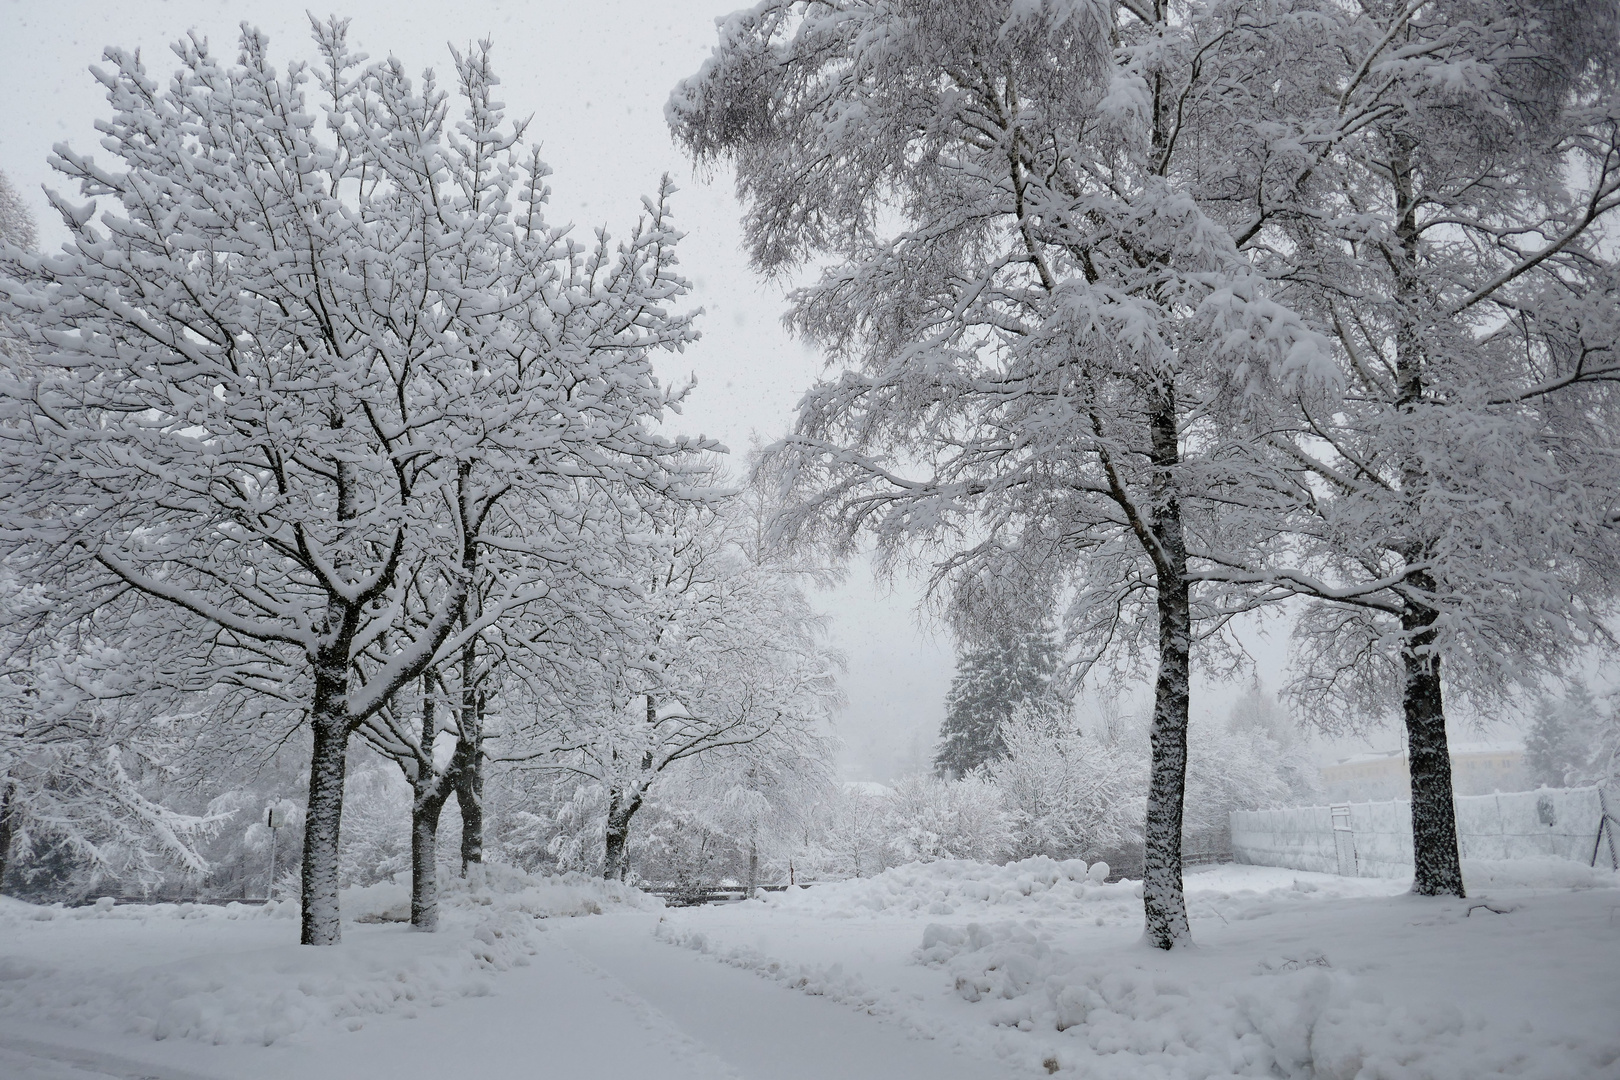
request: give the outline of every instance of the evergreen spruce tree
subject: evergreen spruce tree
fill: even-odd
[[[1050,633],[1043,628],[1032,631],[1009,630],[997,633],[985,643],[962,653],[947,698],[947,707],[935,760],[936,771],[945,776],[960,776],[1007,754],[1002,729],[1021,709],[1057,719],[1063,704],[1051,685],[1058,658]]]
[[[1593,748],[1598,706],[1582,681],[1576,679],[1568,686],[1562,699],[1542,697],[1534,722],[1525,740],[1525,762],[1532,783],[1552,787],[1570,786],[1572,774],[1581,773]]]

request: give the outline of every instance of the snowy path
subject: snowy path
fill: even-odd
[[[859,1013],[847,1005],[796,991],[686,949],[650,939],[657,917],[625,914],[608,918],[576,919],[556,928],[553,935],[613,977],[726,1062],[745,1080],[854,1080],[877,1076],[889,1080],[986,1080],[1003,1072],[998,1064],[968,1058],[935,1043],[913,1039],[893,1025]]]
[[[529,964],[493,976],[488,995],[455,1000],[412,1016],[370,1016],[306,1032],[270,1046],[208,1045],[189,1039],[152,1040],[85,1029],[0,1021],[0,1079],[9,1080],[362,1080],[372,1077],[411,1080],[470,1075],[516,1080],[738,1080],[996,1080],[1003,1071],[993,1063],[963,1058],[940,1045],[910,1038],[899,1028],[831,1001],[803,994],[652,937],[658,914],[622,912],[584,918],[547,920]]]

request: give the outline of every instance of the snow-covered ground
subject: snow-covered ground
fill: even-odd
[[[0,1075],[9,1080],[91,1080],[98,1077],[227,1080],[488,1076],[943,1080],[1066,1074],[1099,1078],[1270,1076],[1371,1080],[1511,1078],[1620,1078],[1620,894],[1615,877],[1566,864],[1467,867],[1476,895],[1465,901],[1410,898],[1401,884],[1234,865],[1200,870],[1187,877],[1196,948],[1165,955],[1140,944],[1140,904],[1134,883],[1100,884],[1080,864],[1033,860],[1007,867],[945,862],[723,906],[668,911],[640,894],[580,878],[540,880],[496,872],[484,886],[448,889],[442,933],[423,936],[387,919],[401,915],[402,888],[389,885],[347,895],[344,944],[334,949],[298,948],[290,909],[145,907],[63,910],[0,902]]]
[[[874,879],[813,888],[746,904],[668,913],[659,936],[810,994],[826,995],[1021,1076],[1065,1071],[1095,1080],[1256,1076],[1351,1080],[1620,1077],[1620,899],[1615,876],[1566,863],[1472,864],[1465,868],[1478,893],[1465,901],[1405,896],[1406,883],[1230,865],[1195,871],[1186,878],[1196,948],[1167,954],[1140,944],[1140,895],[1134,883],[1097,885],[1076,866],[1039,859],[1003,868],[949,862],[892,870]]]

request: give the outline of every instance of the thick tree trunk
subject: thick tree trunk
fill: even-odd
[[[332,945],[340,942],[339,887],[339,842],[349,729],[341,709],[346,685],[335,687],[318,672],[314,710],[311,722],[313,734],[302,862],[301,903],[301,943],[307,945]]]
[[[1437,617],[1431,609],[1415,609],[1403,618],[1403,627],[1410,632],[1403,656],[1405,675],[1403,706],[1408,739],[1414,867],[1413,893],[1424,895],[1465,895],[1456,829],[1454,796],[1444,716],[1439,656],[1426,650],[1435,641],[1435,632],[1428,629]]]
[[[460,850],[462,876],[467,878],[470,868],[482,866],[484,815],[482,802],[483,780],[480,755],[473,755],[467,767],[458,771],[456,793],[461,819]]]
[[[1183,806],[1187,763],[1187,732],[1189,719],[1190,621],[1188,586],[1184,579],[1173,584],[1160,580],[1158,594],[1160,653],[1151,736],[1151,769],[1145,833],[1143,892],[1147,939],[1158,948],[1168,949],[1191,940],[1183,892],[1182,865]]]
[[[1175,486],[1174,468],[1179,462],[1179,434],[1173,399],[1168,392],[1151,421],[1155,470],[1153,501],[1157,609],[1160,652],[1151,735],[1151,768],[1145,831],[1143,895],[1146,939],[1155,946],[1166,950],[1191,941],[1182,880],[1182,831],[1190,694],[1191,614],[1182,518]]]
[[[482,750],[485,700],[477,685],[476,651],[477,639],[472,637],[463,648],[461,660],[462,698],[460,720],[461,731],[457,751],[459,760],[455,772],[455,787],[461,820],[461,875],[466,878],[471,867],[482,865],[484,818],[482,802],[483,791]]]
[[[1403,708],[1408,738],[1414,861],[1414,894],[1464,896],[1456,831],[1451,771],[1445,728],[1439,654],[1435,651],[1437,611],[1409,597],[1401,621],[1406,637],[1402,652],[1405,679]],[[1403,134],[1391,135],[1390,173],[1397,210],[1395,276],[1398,322],[1396,330],[1397,410],[1415,425],[1425,396],[1425,358],[1420,331],[1425,301],[1419,263],[1419,237],[1410,138]],[[1411,507],[1420,504],[1428,481],[1424,462],[1409,449],[1402,463],[1402,493]],[[1398,553],[1410,564],[1422,561],[1428,553],[1424,537],[1407,537]],[[1436,583],[1426,570],[1407,574],[1406,583],[1419,595],[1432,595]],[[1409,520],[1421,520],[1414,511]]]
[[[15,784],[8,775],[0,775],[0,891],[3,891],[4,880],[9,863],[9,853],[14,832],[14,817],[16,806]]]
[[[606,831],[606,845],[604,865],[604,877],[609,880],[626,881],[629,869],[628,842],[630,822],[642,802],[639,792],[625,792],[615,789],[610,794]]]
[[[436,866],[436,840],[441,813],[447,796],[439,791],[441,781],[434,777],[428,790],[420,790],[415,793],[412,810],[412,872],[411,925],[419,931],[432,932],[438,929]]]

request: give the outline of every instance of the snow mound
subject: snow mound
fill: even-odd
[[[1054,913],[1067,910],[1084,901],[1108,898],[1130,899],[1136,885],[1128,880],[1110,884],[1103,881],[1109,871],[1106,862],[1090,866],[1082,860],[1059,861],[1039,856],[1000,866],[967,860],[942,860],[895,867],[874,877],[790,889],[766,896],[764,902],[784,909],[842,917],[880,912],[950,914],[1009,906],[1038,909]]]
[[[1502,860],[1462,859],[1461,863],[1466,891],[1507,888],[1620,888],[1620,872],[1605,868],[1594,868],[1564,858]]]
[[[484,909],[522,914],[535,918],[567,917],[600,914],[612,910],[658,910],[664,906],[662,899],[617,881],[609,881],[575,872],[551,876],[532,875],[500,864],[485,864],[483,871],[464,878],[453,876],[440,879],[438,897],[440,909]],[[344,917],[359,922],[408,922],[410,917],[410,893],[407,874],[399,874],[392,881],[343,890],[341,902]]]
[[[317,950],[292,944],[266,945],[258,936],[247,951],[224,950],[122,971],[97,971],[78,965],[60,967],[36,959],[0,956],[0,1015],[9,1021],[30,1020],[164,1039],[181,1038],[216,1044],[272,1044],[308,1028],[338,1023],[356,1030],[367,1017],[397,1012],[413,1016],[417,1008],[492,993],[487,974],[526,964],[534,949],[529,921],[510,913],[463,919],[434,935],[414,934],[402,928],[374,931],[372,936]],[[276,931],[276,941],[287,942],[290,927]],[[173,921],[154,921],[159,934]]]
[[[119,920],[143,922],[160,919],[224,921],[297,918],[298,906],[294,901],[270,901],[262,904],[231,902],[222,905],[190,902],[136,903],[116,904],[111,897],[102,897],[96,903],[79,907],[67,907],[62,904],[38,905],[0,895],[0,925],[61,921],[96,921]]]
[[[576,875],[537,877],[490,865],[482,875],[442,883],[439,932],[426,935],[392,923],[409,918],[409,888],[391,883],[345,890],[341,901],[350,924],[341,945],[316,949],[295,945],[297,905],[98,904],[80,908],[42,907],[0,897],[0,1019],[92,1028],[159,1039],[180,1038],[218,1044],[272,1044],[303,1031],[336,1025],[357,1029],[371,1017],[389,1014],[415,1016],[420,1009],[493,993],[492,974],[528,964],[545,918],[593,914],[614,908],[652,910],[663,903],[627,886]],[[137,958],[121,970],[108,963],[113,958]]]
[[[796,888],[762,897],[763,902],[782,910],[838,918],[874,915],[1014,915],[1037,918],[1122,916],[1140,909],[1140,883],[1127,879],[1107,884],[1108,864],[1036,857],[1001,865],[964,860],[943,860],[896,867],[874,877]],[[1392,894],[1402,887],[1383,879],[1351,879],[1291,870],[1216,867],[1187,874],[1185,885],[1191,917],[1230,917],[1236,912],[1301,901]]]
[[[1598,1075],[1620,1057],[1620,1046],[1584,1044],[1526,1034],[1507,1038],[1450,1006],[1419,1010],[1391,1006],[1370,984],[1334,969],[1327,957],[1314,952],[1259,965],[1247,979],[1200,980],[1116,959],[1099,963],[1068,954],[1036,923],[1004,923],[926,927],[915,961],[947,971],[958,996],[983,1008],[986,1021],[998,1028],[1048,1034],[1023,1047],[1005,1040],[1000,1047],[1008,1056],[1036,1058],[1050,1072],[1071,1070],[1092,1080],[1210,1080],[1229,1077],[1280,1077],[1316,1080],[1401,1077],[1416,1080],[1481,1080],[1498,1077],[1557,1079]]]

